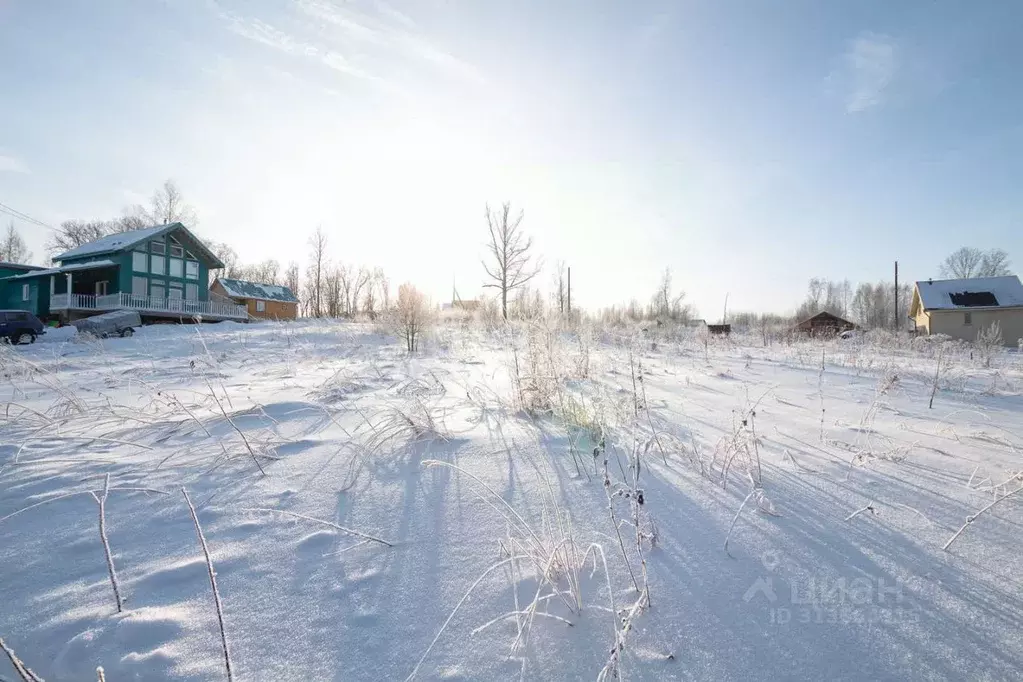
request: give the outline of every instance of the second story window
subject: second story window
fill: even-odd
[[[196,261],[188,260],[185,264],[185,275],[186,279],[199,279],[199,263]]]
[[[148,255],[144,252],[134,251],[132,255],[133,271],[136,272],[140,272],[144,273],[148,271]]]
[[[161,240],[154,240],[150,244],[150,249],[152,253],[161,255],[166,253],[166,244]]]
[[[151,274],[160,275],[164,275],[166,265],[164,256],[151,255],[151,266],[150,270]]]

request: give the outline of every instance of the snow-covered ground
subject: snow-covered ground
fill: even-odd
[[[57,331],[33,346],[0,348],[3,378],[0,390],[0,637],[42,680],[94,680],[101,665],[108,681],[227,679],[217,612],[204,556],[182,487],[194,504],[215,571],[234,680],[256,680],[553,679],[1019,679],[1023,666],[1023,493],[1011,495],[1023,482],[1023,355],[1002,351],[989,363],[963,346],[879,339],[763,346],[759,339],[661,339],[597,330],[579,336],[536,328],[494,333],[452,325],[437,331],[422,355],[409,358],[396,341],[355,323],[149,326],[133,338],[83,342]],[[109,474],[104,524],[123,608],[119,614],[100,531],[100,504]],[[21,679],[2,657],[0,678]],[[938,363],[939,390],[928,407]]]

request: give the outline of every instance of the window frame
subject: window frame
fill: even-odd
[[[197,283],[185,283],[185,300],[194,301],[199,301],[199,288]],[[189,292],[194,292],[194,297],[189,297]]]
[[[153,239],[150,243],[150,252],[157,255],[166,256],[167,252],[167,246],[165,242],[160,239]]]
[[[167,272],[167,260],[166,256],[154,254],[150,256],[150,275],[166,276]],[[160,270],[155,270],[155,264],[159,261],[160,263]]]
[[[167,300],[167,290],[168,288],[165,281],[158,281],[150,280],[149,283],[149,299],[160,299]],[[154,288],[159,288],[163,290],[163,295],[158,296],[153,293]]]
[[[199,261],[186,259],[185,262],[185,275],[184,279],[199,280],[200,270],[200,266]],[[194,265],[194,275],[191,271],[190,265]]]
[[[132,296],[146,298],[149,294],[149,278],[143,276],[133,275],[132,280]],[[142,284],[143,293],[136,293],[136,284],[141,282]]]
[[[260,300],[255,300],[255,308],[256,312],[266,312],[266,301]]]
[[[132,255],[132,272],[148,273],[149,267],[149,257],[146,251],[133,250]]]
[[[22,301],[26,302],[31,300],[31,285],[28,283],[24,283],[22,286]]]
[[[180,258],[168,257],[167,260],[167,276],[182,279],[184,278],[184,260]],[[177,265],[176,272],[174,267],[175,263]]]

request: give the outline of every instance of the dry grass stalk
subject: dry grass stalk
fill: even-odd
[[[216,574],[211,559],[207,543],[204,535],[194,506],[188,495],[186,489],[182,486],[181,491],[188,506],[203,552],[214,598],[226,668],[228,681],[233,682],[233,675],[229,648],[224,621],[222,604],[216,580]]]

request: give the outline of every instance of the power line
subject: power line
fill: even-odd
[[[58,233],[58,230],[52,226],[0,202],[0,212],[19,219],[53,231]]]

